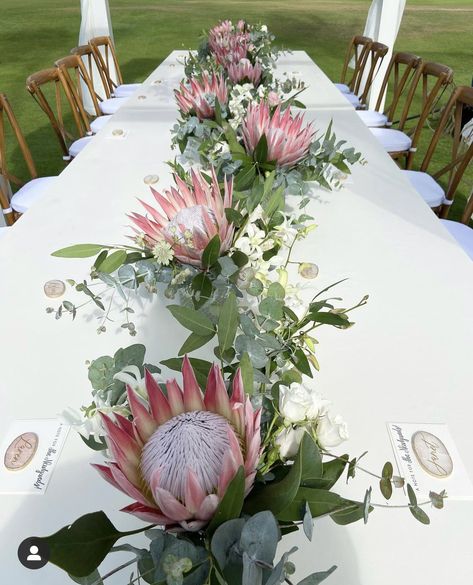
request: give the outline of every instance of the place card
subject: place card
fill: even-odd
[[[388,422],[387,426],[395,456],[399,474],[411,485],[419,498],[428,499],[430,490],[439,493],[444,489],[449,499],[473,499],[473,485],[467,473],[461,458],[446,424],[422,423],[400,423]]]
[[[0,476],[0,494],[32,494],[41,495],[45,493],[68,433],[70,427],[57,419],[14,420],[9,427],[0,444],[1,463]]]

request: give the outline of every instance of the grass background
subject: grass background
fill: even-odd
[[[139,81],[147,76],[172,49],[195,48],[202,31],[224,18],[266,22],[276,36],[279,44],[287,48],[306,50],[332,79],[338,80],[347,43],[352,34],[362,34],[370,0],[300,0],[296,2],[285,0],[236,1],[232,0],[109,0],[117,50],[125,82]],[[80,0],[0,0],[0,20],[2,27],[0,38],[0,91],[7,94],[29,144],[40,175],[57,174],[63,167],[57,141],[43,113],[26,91],[25,80],[30,73],[50,66],[77,44],[80,24]],[[446,64],[454,68],[456,85],[470,84],[473,73],[473,0],[408,0],[395,49],[417,53],[425,59]],[[473,169],[470,168],[461,185],[449,217],[458,219],[473,183]],[[23,176],[24,170],[16,149],[10,149],[10,171]],[[439,161],[448,161],[450,143],[444,139],[439,154]],[[422,149],[417,154],[416,164],[421,163]],[[428,141],[430,132],[425,131],[423,145]]]

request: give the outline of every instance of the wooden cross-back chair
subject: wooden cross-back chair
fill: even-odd
[[[86,142],[90,137],[85,136],[89,130],[86,113],[81,102],[71,88],[60,69],[56,67],[36,72],[28,77],[26,83],[29,92],[47,116],[57,138],[62,151],[64,160],[69,161]],[[72,118],[75,128],[74,134],[67,129],[64,117],[64,107],[67,103],[67,110],[72,114]],[[45,86],[50,87],[53,94],[53,99],[49,101],[43,90]]]
[[[346,85],[349,91],[356,94],[358,93],[367,59],[367,55],[370,47],[373,42],[371,38],[359,35],[354,35],[350,41],[347,49],[341,75],[340,85]],[[353,58],[354,62],[354,67],[352,75],[350,79],[348,79],[348,69]],[[339,89],[343,91],[343,87]]]
[[[126,100],[134,91],[138,84],[127,84],[119,86],[113,86],[110,76],[109,68],[106,68],[106,62],[103,58],[99,58],[100,50],[94,50],[92,45],[83,45],[72,49],[71,54],[76,55],[82,62],[82,66],[79,73],[83,78],[87,77],[90,82],[86,84],[91,95],[94,109],[98,118],[91,123],[91,129],[95,132],[102,128],[108,122],[104,119],[100,119],[101,114],[112,115],[123,105]],[[119,95],[112,95],[112,86]],[[70,66],[71,62],[65,64]],[[103,95],[100,94],[103,88]]]
[[[109,95],[106,97],[113,95],[118,86],[123,85],[123,79],[112,39],[108,36],[101,36],[90,39],[89,43],[95,57],[97,64],[103,72],[109,89]],[[114,80],[112,73],[112,63],[117,77]]]
[[[451,132],[452,144],[450,161],[435,172],[430,174],[436,181],[441,177],[448,174],[447,187],[445,191],[445,196],[440,208],[440,217],[447,217],[457,189],[467,168],[473,159],[473,137],[466,138],[462,132],[462,117],[464,106],[473,106],[473,87],[460,86],[455,89],[443,111],[442,115],[425,154],[419,170],[424,173],[428,172],[435,157],[436,152],[441,139],[452,122]]]
[[[36,167],[29,148],[6,95],[0,92],[0,207],[3,213],[7,225],[12,225],[20,215],[26,211],[34,202],[44,195],[56,177],[46,177],[38,178]],[[11,173],[8,167],[6,130],[9,127],[25,162],[29,177],[26,181]]]
[[[392,158],[399,160],[405,159],[406,169],[411,169],[416,151],[427,119],[437,106],[445,91],[453,80],[453,70],[449,67],[441,64],[430,62],[422,62],[417,68],[407,95],[397,129],[377,128],[369,128]],[[410,116],[412,106],[415,98],[419,92],[420,87],[420,104],[419,113],[414,116]],[[407,134],[406,123],[412,119],[416,120],[415,126]]]
[[[12,131],[25,162],[31,179],[37,178],[37,171],[31,154],[6,95],[0,92],[0,203],[7,225],[12,225],[17,218],[17,214],[11,207],[10,203],[12,195],[11,183],[17,186],[23,186],[25,182],[11,173],[8,168],[7,161],[7,150],[5,130],[8,123]]]
[[[418,56],[411,53],[401,52],[397,52],[392,57],[382,83],[375,108],[376,111],[380,111],[384,95],[387,90],[388,84],[391,84],[392,99],[389,104],[385,106],[384,113],[387,119],[388,125],[392,124],[404,92],[408,90],[409,86],[413,79],[418,68],[422,63],[422,59]]]
[[[100,93],[100,89],[103,89],[106,98],[111,98],[110,86],[108,80],[102,67],[102,63],[97,58],[95,53],[90,44],[86,45],[81,45],[76,47],[71,50],[71,55],[76,55],[80,57],[94,88],[94,93],[99,103],[103,99]],[[98,72],[101,87],[96,87],[96,79],[95,72]]]
[[[372,42],[365,54],[365,61],[363,65],[363,73],[359,77],[357,84],[357,89],[353,92],[358,95],[360,89],[360,85],[363,80],[365,82],[362,94],[359,97],[361,104],[366,104],[367,98],[372,85],[389,50],[388,46],[379,42]],[[365,80],[364,75],[367,65],[368,67],[368,72]]]

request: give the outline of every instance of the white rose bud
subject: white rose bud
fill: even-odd
[[[299,265],[299,269],[298,271],[301,276],[306,279],[313,279],[317,277],[319,272],[319,269],[317,265],[313,263],[304,262]]]
[[[305,430],[301,427],[294,429],[291,427],[282,429],[280,433],[276,436],[275,443],[279,448],[280,457],[286,459],[295,457],[298,452]]]
[[[319,394],[309,387],[297,383],[293,383],[288,387],[280,386],[279,409],[286,423],[301,423],[305,421],[311,421],[322,415],[326,412],[330,402],[321,397]]]
[[[333,416],[329,413],[325,413],[319,420],[316,431],[317,439],[318,443],[323,449],[328,450],[337,446],[349,438],[349,435],[347,425],[340,415]]]

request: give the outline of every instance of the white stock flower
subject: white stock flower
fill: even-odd
[[[297,453],[305,431],[303,427],[296,428],[288,427],[281,430],[276,437],[275,444],[279,449],[280,456],[285,459],[294,457]]]
[[[316,430],[317,441],[323,449],[328,450],[337,446],[349,438],[348,427],[341,415],[333,415],[327,412],[319,419]]]
[[[311,388],[303,384],[293,383],[289,386],[280,386],[279,405],[279,410],[286,423],[301,423],[309,421],[314,421],[320,416],[325,414],[331,401],[326,400],[318,393]]]
[[[167,241],[162,240],[157,242],[152,251],[154,257],[158,263],[166,267],[174,257],[172,247]]]

